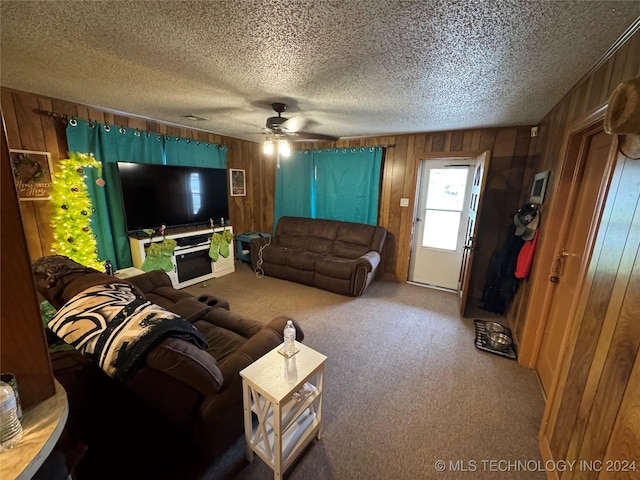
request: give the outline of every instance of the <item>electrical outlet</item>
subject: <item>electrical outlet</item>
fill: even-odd
[[[409,199],[407,198],[401,198],[400,201],[400,207],[408,207],[409,205]]]

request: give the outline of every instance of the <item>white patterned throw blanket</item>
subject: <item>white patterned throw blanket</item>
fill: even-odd
[[[150,302],[136,293],[133,285],[122,283],[91,286],[74,297],[60,309],[47,325],[56,335],[85,355],[91,358],[110,376],[121,381],[126,380],[139,366],[148,351],[165,337],[169,336],[182,338],[203,349],[207,347],[206,340],[196,328],[181,317]]]

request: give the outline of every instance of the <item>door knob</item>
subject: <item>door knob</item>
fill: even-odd
[[[564,270],[564,266],[566,259],[570,254],[563,248],[557,256],[553,266],[552,267],[552,274],[549,279],[551,283],[558,284],[560,279],[562,275]]]

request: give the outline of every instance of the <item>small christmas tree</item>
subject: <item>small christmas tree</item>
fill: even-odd
[[[51,203],[53,207],[53,212],[51,219],[54,235],[52,251],[57,254],[66,256],[79,263],[103,271],[103,264],[98,260],[96,239],[91,227],[91,215],[94,209],[84,181],[86,168],[97,168],[99,177],[101,173],[101,164],[91,154],[75,153],[69,152],[69,158],[60,161],[60,170],[53,175],[51,194]],[[104,181],[100,178],[95,182],[100,186],[104,186]]]

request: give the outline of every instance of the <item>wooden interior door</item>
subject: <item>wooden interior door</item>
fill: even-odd
[[[559,364],[562,345],[580,289],[583,283],[586,269],[592,252],[592,241],[590,237],[596,229],[599,216],[598,198],[603,187],[609,181],[605,176],[613,137],[601,131],[585,139],[584,147],[580,153],[569,193],[567,216],[563,231],[557,233],[561,240],[549,281],[556,282],[550,303],[539,353],[537,359],[536,368],[545,392],[549,394]]]
[[[640,286],[640,161],[627,159],[622,155],[614,155],[613,176],[606,192],[605,202],[585,280],[578,303],[555,384],[547,402],[540,432],[540,451],[543,462],[555,461],[576,462],[574,469],[548,478],[567,480],[634,480],[638,478],[640,443]]]
[[[485,151],[477,157],[470,198],[469,203],[468,216],[465,234],[465,244],[463,248],[463,252],[458,284],[458,292],[461,317],[465,315],[472,265],[478,226],[476,220],[478,218],[482,204],[482,198],[487,176],[486,172],[488,168],[490,157],[490,151]]]

